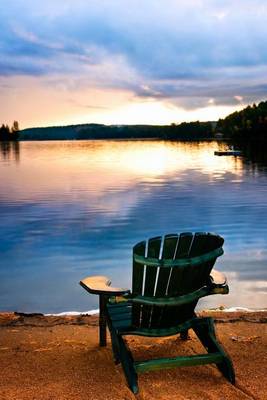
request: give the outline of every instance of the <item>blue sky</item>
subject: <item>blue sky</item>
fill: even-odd
[[[30,0],[1,0],[0,7],[1,26],[0,45],[0,122],[10,122],[18,118],[22,127],[87,122],[120,123],[168,123],[186,120],[214,120],[248,104],[267,99],[267,0],[250,0],[222,1],[202,0],[152,0],[141,1],[105,0],[57,0],[41,2]]]

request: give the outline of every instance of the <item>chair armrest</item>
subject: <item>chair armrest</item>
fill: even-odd
[[[111,282],[107,277],[103,276],[89,276],[91,277],[87,277],[80,281],[80,285],[91,294],[105,295],[112,296],[122,295],[130,292],[130,290],[122,288],[111,287]]]
[[[212,270],[210,274],[210,281],[211,293],[209,294],[228,294],[229,292],[229,287],[227,283],[227,279],[225,275],[222,273],[216,270]]]
[[[216,270],[212,270],[210,274],[211,282],[212,284],[217,286],[218,285],[223,285],[227,284],[227,280],[226,276],[222,273]]]

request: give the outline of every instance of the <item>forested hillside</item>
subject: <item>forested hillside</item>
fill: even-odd
[[[235,112],[223,119],[219,119],[217,126],[217,131],[222,132],[225,136],[234,138],[233,139],[249,141],[254,140],[267,141],[267,101],[261,102],[257,105],[248,106],[239,112]]]
[[[175,124],[163,126],[155,125],[113,125],[91,124],[64,126],[37,128],[24,129],[20,131],[20,139],[25,140],[50,140],[93,139],[151,139],[151,138],[175,140],[176,139],[193,140],[213,137],[213,128],[211,122],[202,122],[196,121],[194,122]]]

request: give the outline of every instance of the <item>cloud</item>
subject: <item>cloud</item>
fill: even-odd
[[[66,76],[72,76],[72,82],[98,88],[107,88],[130,91],[138,98],[167,99],[173,103],[186,108],[195,108],[207,104],[210,98],[214,98],[214,104],[233,104],[240,103],[237,96],[242,97],[244,102],[253,101],[267,96],[267,50],[266,45],[267,27],[265,23],[267,16],[267,6],[260,1],[239,0],[235,2],[210,0],[202,1],[198,0],[183,2],[175,0],[142,1],[132,0],[72,1],[47,0],[44,4],[31,0],[14,0],[10,3],[2,2],[0,8],[2,25],[0,75]]]

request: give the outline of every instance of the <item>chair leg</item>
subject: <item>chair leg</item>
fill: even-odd
[[[232,362],[230,358],[226,354],[224,361],[218,364],[217,363],[217,367],[223,375],[230,383],[235,384],[235,374]]]
[[[224,357],[223,361],[217,364],[216,363],[217,367],[225,377],[228,380],[233,384],[235,383],[235,375],[232,362],[230,358],[222,347],[217,341],[214,326],[213,320],[210,318],[202,318],[194,327],[193,325],[193,329],[201,342],[206,349],[207,349],[208,353],[213,353],[218,352]]]
[[[108,297],[104,295],[99,295],[99,345],[102,347],[106,346],[106,330],[107,322],[106,307],[108,299]]]
[[[114,362],[116,365],[120,363],[120,354],[118,340],[117,335],[113,330],[111,326],[109,326],[110,333],[111,339],[112,348],[113,354]]]
[[[117,336],[120,353],[120,359],[128,385],[134,394],[137,394],[139,390],[138,385],[138,379],[136,371],[135,371],[133,358],[129,349],[128,349],[126,344],[122,337],[123,336]]]

